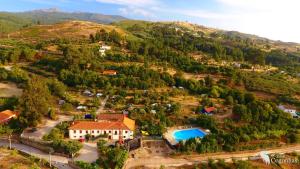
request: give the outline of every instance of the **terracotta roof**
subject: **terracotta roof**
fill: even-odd
[[[127,117],[125,117],[123,121],[123,122],[129,129],[133,131],[134,129],[135,131],[135,121]]]
[[[117,73],[117,71],[113,70],[107,70],[103,71],[103,74],[106,75],[116,75]]]
[[[214,107],[211,107],[203,109],[208,113],[210,113],[216,110]]]
[[[17,113],[10,110],[6,110],[1,112],[0,113],[0,123],[6,122],[10,120],[12,118],[17,117]]]
[[[102,114],[102,113],[98,115],[97,118],[99,121],[123,121],[124,117],[124,115],[122,114],[115,114],[117,113],[113,114],[112,113],[110,114]]]
[[[104,122],[86,121],[76,121],[74,124],[69,127],[69,129],[74,130],[97,130],[110,129],[108,130],[115,129],[121,129],[128,130],[129,128],[121,122]]]
[[[127,117],[122,114],[99,114],[98,117],[99,121],[77,121],[72,125],[69,128],[69,129],[74,130],[97,130],[110,129],[110,130],[114,129],[121,130],[131,130],[131,131],[135,130],[135,121]]]

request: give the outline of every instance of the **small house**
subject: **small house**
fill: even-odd
[[[105,75],[113,76],[117,75],[117,71],[113,70],[105,70],[105,72],[104,70],[102,74]]]
[[[61,105],[65,104],[66,103],[65,100],[59,100],[58,104]]]
[[[152,114],[156,114],[157,113],[156,110],[152,110],[150,111]]]
[[[0,112],[0,124],[3,124],[9,122],[11,119],[16,118],[17,118],[18,113],[10,110],[7,110]]]
[[[89,97],[93,96],[93,93],[91,91],[87,90],[86,90],[82,93],[86,96],[90,96]]]
[[[85,106],[79,106],[75,109],[80,110],[86,110],[88,108]]]
[[[103,96],[103,94],[102,93],[98,93],[97,92],[96,97],[98,97],[98,98]]]
[[[111,50],[111,46],[102,45],[99,50],[99,51],[101,55],[101,56],[105,56],[105,52],[108,50]]]
[[[207,108],[203,108],[201,111],[202,114],[211,114],[215,112],[217,110],[213,107],[209,107]]]
[[[292,117],[297,118],[299,117],[297,113],[296,109],[288,108],[286,106],[280,105],[277,107],[284,112],[291,114]]]

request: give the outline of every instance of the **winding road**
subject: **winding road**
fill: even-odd
[[[50,160],[50,155],[37,149],[23,144],[17,143],[12,143],[12,148],[14,148],[20,151],[24,152],[28,154],[30,154],[35,157],[44,159],[48,161]],[[51,164],[59,169],[73,169],[68,165],[68,161],[72,159],[70,159],[65,157],[55,155],[51,155]],[[9,145],[8,141],[0,140],[0,146],[5,147],[9,147]]]

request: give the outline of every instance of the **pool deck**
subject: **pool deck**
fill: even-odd
[[[173,133],[178,130],[182,130],[195,129],[199,129],[206,133],[207,134],[210,132],[207,132],[203,129],[198,127],[186,126],[176,126],[178,127],[174,127],[168,128],[167,132],[163,134],[163,137],[173,146],[177,145],[178,142],[177,142],[173,136]]]

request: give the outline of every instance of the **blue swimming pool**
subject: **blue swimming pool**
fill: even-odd
[[[187,140],[192,138],[196,138],[197,137],[202,138],[206,135],[208,134],[203,131],[199,129],[193,128],[191,129],[187,129],[174,131],[173,135],[174,139],[178,142],[183,140]]]

